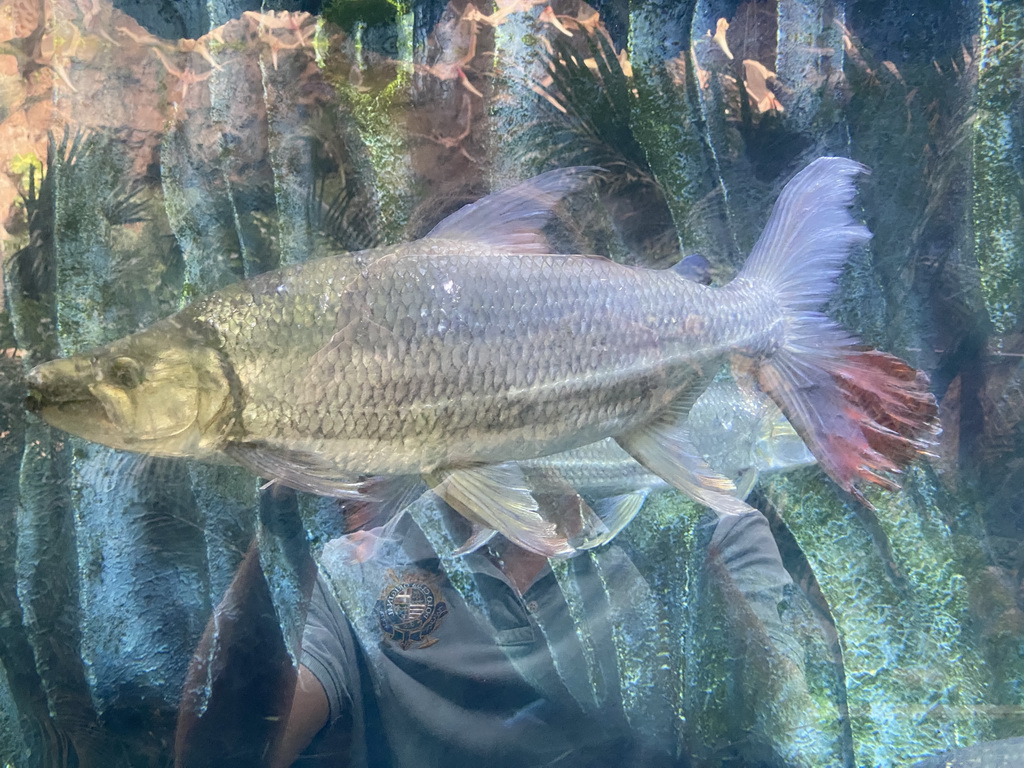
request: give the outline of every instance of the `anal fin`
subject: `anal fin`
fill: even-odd
[[[721,515],[746,514],[756,511],[736,496],[736,487],[732,481],[712,469],[702,457],[690,438],[685,425],[685,416],[677,409],[670,409],[663,418],[627,435],[617,438],[618,443],[640,463],[700,504],[706,505]]]
[[[639,513],[650,492],[648,488],[616,496],[602,498],[591,504],[594,512],[604,525],[602,532],[577,545],[581,549],[590,549],[604,544],[612,540]]]
[[[346,532],[371,529],[387,525],[422,495],[429,490],[419,475],[372,476],[358,485],[360,495],[356,498],[342,502]]]
[[[471,532],[463,544],[456,549],[452,554],[456,556],[461,556],[469,554],[479,549],[484,546],[493,539],[497,532],[493,529],[485,527],[477,523],[473,523]]]

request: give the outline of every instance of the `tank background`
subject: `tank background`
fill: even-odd
[[[614,257],[663,263],[700,249],[726,278],[749,250],[782,183],[810,158],[830,153],[852,156],[872,168],[859,197],[875,240],[848,268],[832,311],[865,339],[930,370],[945,422],[937,460],[908,472],[901,495],[872,495],[878,513],[863,510],[812,469],[770,481],[760,497],[797,585],[786,624],[767,621],[754,600],[703,574],[698,510],[672,493],[651,504],[621,538],[649,585],[680,714],[679,738],[700,765],[898,765],[951,747],[1022,734],[1022,500],[1021,174],[1023,11],[1013,0],[803,0],[597,3],[616,51],[628,48],[632,81],[605,56],[596,87],[586,66],[560,69],[564,115],[533,91],[547,69],[539,36],[567,43],[536,19],[540,6],[478,33],[477,55],[466,59],[466,34],[442,2],[380,4],[373,22],[360,25],[337,0],[322,12],[350,32],[348,45],[320,42],[291,51],[235,21],[258,4],[145,4],[144,26],[158,37],[198,36],[227,23],[224,46],[208,43],[221,68],[212,71],[200,55],[177,52],[175,76],[142,45],[104,39],[130,20],[102,4],[51,3],[50,52],[32,48],[33,4],[6,3],[3,93],[4,185],[37,186],[36,220],[17,210],[3,222],[5,270],[4,349],[20,348],[24,365],[121,336],[201,293],[311,254],[416,236],[448,212],[492,188],[560,164],[617,161],[615,220],[645,222],[610,229],[587,218],[565,237],[606,242]],[[17,358],[2,361],[0,526],[13,534],[0,543],[0,652],[6,677],[1,757],[15,765],[169,765],[177,704],[190,654],[258,526],[257,481],[240,470],[130,459],[24,420],[16,377]],[[293,562],[265,531],[271,588],[287,637],[302,623]],[[782,113],[757,113],[738,86],[744,57],[776,70]],[[303,496],[298,502],[314,551],[331,533],[331,504]],[[621,686],[648,670],[626,642],[620,660]],[[727,17],[732,61],[706,35]],[[601,90],[610,94],[606,121],[586,109]],[[461,85],[460,66],[481,97]]]

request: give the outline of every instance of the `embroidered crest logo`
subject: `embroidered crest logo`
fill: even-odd
[[[378,621],[385,637],[398,643],[404,651],[418,642],[418,648],[426,648],[437,642],[438,638],[427,637],[441,624],[449,609],[427,575],[420,573],[407,573],[400,576],[390,571],[389,586],[385,587],[375,605]]]

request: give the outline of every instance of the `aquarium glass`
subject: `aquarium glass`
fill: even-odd
[[[180,768],[202,766],[857,768],[1024,766],[1024,4],[1010,0],[0,0],[0,767]]]

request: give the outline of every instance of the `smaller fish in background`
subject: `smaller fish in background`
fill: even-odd
[[[555,550],[538,548],[529,531],[523,531],[510,520],[498,530],[477,525],[457,554],[473,552],[498,532],[522,548],[549,556],[569,557],[611,541],[641,510],[649,495],[672,487],[636,461],[610,438],[556,455],[518,462],[534,496],[544,499],[543,514],[563,534]],[[742,386],[730,377],[713,382],[694,404],[688,417],[691,439],[706,461],[735,483],[737,499],[746,499],[762,474],[787,471],[815,464],[815,460],[779,408],[762,392]],[[401,498],[376,497],[371,480],[362,501],[341,503],[353,543],[353,559],[362,562],[374,555],[376,540],[388,538],[407,507],[429,489],[422,482]]]

